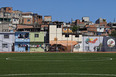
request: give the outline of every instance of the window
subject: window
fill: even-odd
[[[19,33],[18,38],[24,38],[22,34],[20,34]]]
[[[21,16],[21,14],[18,15]]]
[[[79,37],[79,34],[76,34],[75,37]]]
[[[69,30],[72,30],[72,28],[69,28]]]
[[[2,44],[2,48],[8,48],[8,44]]]
[[[16,19],[13,20],[16,21]]]
[[[69,34],[65,34],[65,37],[69,37]]]
[[[61,28],[61,25],[57,25],[57,28]]]
[[[18,47],[21,47],[21,44],[18,44]]]
[[[6,8],[3,9],[6,10]]]
[[[35,34],[35,37],[39,37],[39,34]]]
[[[15,16],[15,13],[13,13],[13,16]]]
[[[9,10],[11,10],[10,7]]]
[[[64,28],[64,30],[67,30],[67,28]]]
[[[29,33],[26,33],[25,36],[25,38],[28,38],[29,37]]]
[[[4,35],[4,38],[9,38],[9,35]]]
[[[27,19],[27,22],[30,22],[30,19]]]

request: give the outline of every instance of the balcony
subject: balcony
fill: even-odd
[[[29,33],[27,32],[16,32],[15,35],[15,42],[30,42]]]
[[[30,42],[30,39],[28,38],[17,38],[16,37],[15,42]]]

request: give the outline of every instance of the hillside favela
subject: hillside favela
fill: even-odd
[[[0,52],[78,52],[115,52],[116,50],[116,41],[115,37],[116,31],[115,33],[116,27],[116,25],[115,18],[113,22],[107,22],[107,19],[99,17],[100,18],[96,18],[96,21],[92,22],[90,17],[88,16],[83,16],[81,19],[77,18],[76,20],[70,19],[70,21],[69,22],[57,21],[53,21],[52,19],[52,15],[49,15],[43,16],[37,13],[29,12],[25,12],[17,10],[13,10],[13,7],[0,7]]]

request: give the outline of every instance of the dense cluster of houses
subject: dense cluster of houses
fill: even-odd
[[[107,23],[106,19],[104,19],[100,18],[95,21],[95,23],[91,22],[89,17],[82,17],[82,20],[76,19],[78,20],[72,21],[67,23],[59,21],[52,21],[52,16],[44,16],[44,20],[42,16],[43,15],[39,15],[36,13],[28,12],[24,12],[17,10],[13,10],[12,7],[3,7],[1,8],[0,9],[0,51],[3,52],[49,52],[53,51],[60,52],[87,52],[112,51],[116,51],[116,47],[115,43],[116,39],[107,35],[111,34],[111,31],[116,30],[116,23],[114,22]],[[74,33],[73,28],[75,26],[78,28]]]

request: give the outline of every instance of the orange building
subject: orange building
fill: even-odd
[[[10,14],[13,10],[12,7],[2,7],[0,10],[0,11],[5,12],[9,12]]]

